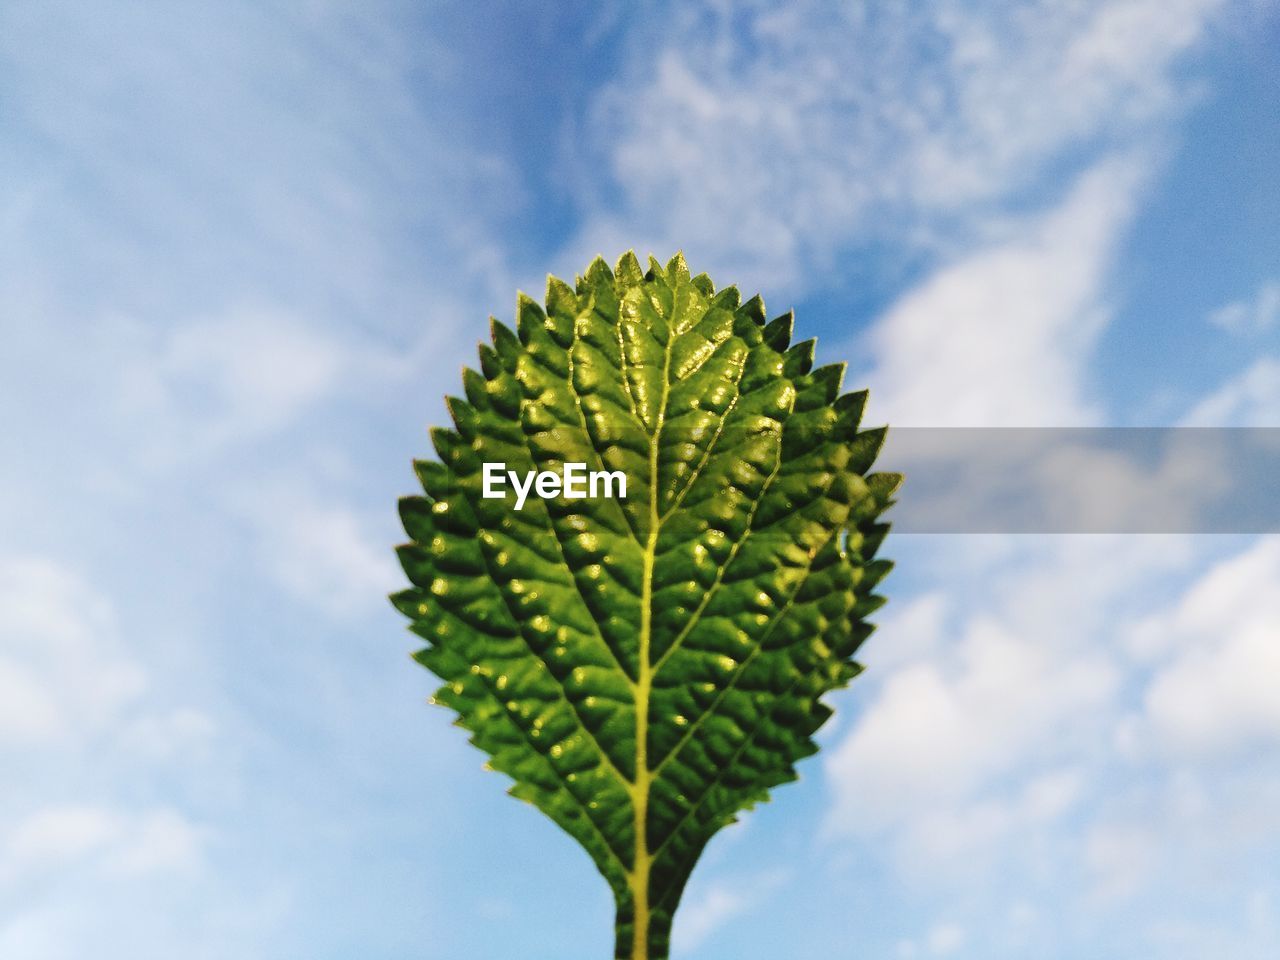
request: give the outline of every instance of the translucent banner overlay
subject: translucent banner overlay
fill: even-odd
[[[875,469],[902,472],[906,477],[896,505],[889,514],[895,533],[1280,533],[1280,428],[899,428],[891,428]]]

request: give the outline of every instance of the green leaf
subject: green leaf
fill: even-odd
[[[427,645],[416,658],[446,682],[434,699],[453,710],[492,766],[515,780],[510,793],[537,806],[584,847],[616,896],[616,958],[666,959],[672,918],[693,867],[710,837],[778,785],[796,778],[794,764],[817,751],[811,736],[831,713],[820,697],[858,674],[852,655],[873,629],[864,619],[884,601],[872,592],[891,564],[873,558],[889,527],[879,521],[901,477],[868,473],[885,431],[858,429],[866,393],[839,394],[844,365],[813,368],[813,340],[791,346],[792,315],[766,323],[763,302],[690,275],[682,256],[644,270],[630,252],[611,270],[598,258],[573,287],[550,277],[544,307],[521,294],[515,333],[493,320],[492,347],[480,347],[480,372],[464,371],[464,398],[448,399],[455,429],[431,432],[437,460],[416,463],[425,496],[403,498],[399,509],[411,541],[398,551],[412,586],[392,599]],[[501,463],[519,473],[577,463],[627,476],[626,497],[528,499],[523,506],[484,496],[484,463]]]

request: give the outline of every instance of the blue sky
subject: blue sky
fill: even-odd
[[[1078,3],[596,5],[45,3],[0,9],[0,422],[8,450],[0,466],[0,957],[61,958],[601,958],[609,951],[612,904],[584,854],[532,809],[511,801],[442,711],[425,706],[432,679],[408,660],[412,639],[382,596],[398,587],[394,504],[492,314],[510,316],[517,287],[540,293],[546,271],[570,276],[597,253],[685,251],[694,268],[762,294],[872,390],[872,419],[923,426],[1280,425],[1280,7],[1263,0],[1082,0]],[[899,564],[867,663],[801,780],[713,842],[689,889],[675,935],[679,958],[1270,958],[1280,953],[1279,543],[1273,537],[911,537],[889,541]]]

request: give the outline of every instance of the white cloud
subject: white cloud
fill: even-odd
[[[1221,889],[1223,875],[1245,876],[1275,856],[1280,778],[1280,719],[1275,692],[1280,540],[1265,537],[1223,559],[1221,546],[1193,537],[964,538],[974,550],[946,538],[929,538],[914,566],[922,583],[946,582],[900,614],[903,624],[936,632],[932,639],[906,634],[907,652],[893,652],[892,619],[869,648],[859,711],[839,742],[826,751],[825,770],[835,798],[827,819],[828,836],[856,839],[914,887],[932,890],[947,921],[984,934],[959,952],[979,956],[1005,934],[1026,945],[1140,899],[1169,913]],[[1015,895],[1030,919],[999,933],[991,919]],[[927,935],[903,941],[904,956],[927,956]]]
[[[1045,0],[1035,3],[903,4],[877,9],[816,3],[761,4],[729,14],[685,11],[661,19],[661,30],[640,37],[629,70],[599,96],[587,133],[611,175],[572,246],[576,256],[633,245],[660,251],[682,246],[694,261],[755,286],[802,289],[801,269],[831,265],[846,244],[879,233],[926,243],[954,217],[987,219],[991,206],[1016,198],[1069,150],[1106,144],[1126,147],[1186,101],[1176,70],[1226,5],[1225,0],[1127,0],[1063,4]],[[582,131],[574,130],[573,155],[579,155]]]
[[[112,869],[128,876],[143,876],[155,873],[188,869],[199,863],[204,842],[204,831],[181,814],[171,810],[160,810],[133,815],[130,834],[119,849]]]
[[[893,636],[893,642],[886,644],[874,643],[866,650],[877,670],[887,671],[907,662],[918,662],[936,652],[937,645],[943,638],[948,617],[953,614],[953,606],[945,592],[937,590],[890,604],[877,619],[877,633]],[[838,722],[839,714],[827,724]]]
[[[1110,694],[1116,680],[1105,664],[1060,662],[1054,650],[1019,641],[993,622],[975,622],[958,644],[958,664],[945,674],[928,662],[897,671],[852,734],[833,755],[829,764],[838,776],[856,777],[860,785],[857,818],[862,825],[897,821],[912,806],[949,802],[970,796],[976,787],[1025,762],[1028,750],[1068,717],[1098,708]]]
[[[10,774],[0,818],[11,824],[0,828],[0,913],[6,912],[5,899],[30,890],[33,884],[86,869],[110,877],[139,877],[189,867],[199,860],[205,834],[185,814],[163,805],[120,803],[120,788],[154,784],[176,774],[174,759],[190,760],[191,747],[209,742],[217,728],[206,712],[187,706],[164,708],[163,694],[155,691],[154,675],[120,627],[113,603],[98,587],[63,564],[41,557],[0,557],[0,763]],[[60,800],[70,792],[75,801]]]
[[[253,550],[262,569],[293,596],[330,613],[349,615],[385,604],[386,595],[399,587],[404,580],[387,545],[400,535],[391,528],[389,511],[384,532],[344,502],[318,496],[310,486],[295,479],[294,484],[284,480],[266,481],[230,492],[231,509],[251,524]]]
[[[826,771],[836,791],[828,827],[837,834],[894,836],[905,868],[946,873],[950,864],[970,868],[1014,833],[1054,819],[1074,803],[1099,755],[1108,753],[1125,664],[1106,644],[1108,634],[1133,617],[1125,609],[1147,585],[1186,564],[1187,538],[1004,538],[1006,551],[983,550],[981,537],[972,551],[958,546],[933,553],[938,575],[948,579],[947,617],[930,620],[938,633],[930,644],[908,638],[917,655],[905,660],[887,650],[893,635],[881,630],[866,657],[875,688],[862,694],[865,705],[848,735],[826,757]],[[890,666],[880,673],[875,651],[881,647]]]
[[[1280,282],[1271,281],[1262,285],[1252,298],[1234,301],[1219,308],[1210,315],[1209,320],[1214,326],[1238,335],[1261,334],[1280,325]]]
[[[1107,822],[1090,826],[1084,838],[1083,853],[1091,885],[1090,896],[1103,901],[1126,898],[1134,894],[1148,879],[1158,860],[1160,849],[1164,840],[1158,826],[1151,822]]]
[[[217,310],[246,298],[269,297],[301,314],[409,333],[433,284],[450,296],[484,290],[501,277],[501,249],[486,229],[505,207],[520,203],[520,188],[510,167],[491,154],[474,149],[451,128],[452,99],[420,96],[420,85],[447,81],[451,53],[429,32],[405,30],[395,4],[375,2],[351,8],[318,3],[286,13],[248,2],[223,3],[215,17],[178,7],[102,9],[53,0],[36,8],[8,4],[0,15],[0,46],[11,88],[21,92],[9,113],[9,134],[0,152],[23,187],[0,225],[14,229],[12,286],[87,321],[104,305],[163,322],[186,315],[192,303]],[[435,249],[406,272],[400,246],[430,231]],[[450,150],[421,149],[447,136]]]
[[[264,311],[242,311],[213,322],[198,322],[176,329],[165,344],[158,368],[173,392],[191,391],[196,404],[207,398],[217,411],[215,417],[250,423],[265,431],[288,421],[299,409],[331,390],[342,360],[338,346],[322,333],[307,328],[292,318],[274,316]]]
[[[1119,236],[1131,217],[1142,170],[1133,159],[1107,161],[1080,180],[1060,207],[1026,225],[1017,235],[947,265],[904,296],[879,319],[866,338],[877,363],[870,377],[878,415],[900,426],[1076,426],[1097,422],[1101,412],[1089,401],[1083,368],[1108,315],[1102,289]]]
[[[170,467],[207,459],[232,444],[269,435],[287,427],[311,407],[329,397],[352,367],[351,352],[319,327],[309,327],[279,311],[251,307],[166,328],[150,328],[138,322],[119,319],[108,325],[105,349],[121,357],[100,388],[115,408],[109,412],[120,422],[146,423],[147,429],[136,434],[142,460],[149,465]]]
[[[965,931],[960,927],[954,924],[944,924],[936,927],[930,932],[927,941],[930,953],[935,956],[947,956],[953,954],[965,943],[966,937]]]
[[[913,960],[920,957],[943,957],[953,955],[964,946],[968,938],[964,928],[953,923],[941,923],[929,930],[920,940],[906,939],[899,942],[896,946],[896,955],[903,960]]]
[[[1234,960],[1270,960],[1280,953],[1280,912],[1276,905],[1280,895],[1275,888],[1260,885],[1246,888],[1226,912],[1225,922],[1201,919],[1193,909],[1180,914],[1170,913],[1148,924],[1149,940],[1160,945],[1169,957],[1179,960],[1218,960],[1223,957],[1230,957]]]
[[[1223,562],[1204,575],[1175,608],[1142,624],[1139,630],[1149,638],[1159,638],[1159,647],[1149,639],[1144,649],[1163,649],[1144,697],[1145,716],[1155,736],[1177,756],[1219,757],[1260,743],[1280,752],[1280,557],[1280,537],[1262,539],[1252,550]]]
[[[59,563],[36,557],[0,557],[0,635],[6,639],[0,654],[0,744],[43,744],[75,742],[107,727],[147,688],[146,671],[122,648],[110,603],[89,583]]]
[[[1196,405],[1183,421],[1183,425],[1198,427],[1280,427],[1280,357],[1262,357]]]
[[[28,817],[17,825],[7,837],[6,864],[10,874],[34,868],[56,867],[75,861],[117,839],[121,831],[121,824],[116,816],[100,808],[71,806],[46,809]]]
[[[695,952],[732,918],[761,905],[770,894],[786,883],[786,873],[774,871],[747,877],[721,878],[705,886],[697,879],[686,896],[676,917],[672,939],[677,949],[683,952]]]
[[[712,934],[734,916],[747,908],[747,899],[739,892],[720,885],[706,892],[699,898],[685,904],[679,916],[678,936],[682,949],[695,950]]]
[[[71,804],[49,806],[23,817],[0,841],[0,892],[12,892],[50,876],[88,869],[109,877],[135,877],[191,868],[199,862],[203,842],[201,830],[176,811],[161,809],[125,812],[96,805]]]
[[[134,717],[122,728],[121,737],[128,742],[132,751],[138,756],[157,762],[172,761],[180,756],[190,758],[195,751],[207,748],[218,734],[218,725],[207,713],[190,707],[179,707],[171,710],[148,712]]]

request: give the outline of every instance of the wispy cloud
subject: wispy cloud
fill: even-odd
[[[740,13],[682,10],[662,19],[662,30],[637,38],[635,57],[619,81],[600,94],[587,132],[611,178],[587,213],[573,249],[592,252],[637,243],[659,249],[685,247],[701,263],[792,294],[811,285],[800,273],[836,264],[843,247],[879,235],[910,243],[970,242],[973,217],[987,218],[995,205],[1017,199],[1055,163],[1129,146],[1186,103],[1177,68],[1226,5],[1222,0],[1126,0],[1120,3],[913,5],[878,8],[816,4],[760,5]]]
[[[384,597],[396,588],[400,572],[386,543],[394,533],[388,530],[390,510],[377,525],[354,508],[337,499],[321,500],[311,489],[314,485],[294,475],[290,482],[282,478],[267,479],[231,492],[232,511],[247,520],[253,533],[254,552],[259,570],[299,601],[334,615],[350,615],[385,606]]]
[[[673,941],[682,951],[696,951],[720,929],[739,914],[756,909],[767,908],[769,896],[787,881],[786,871],[775,870],[753,875],[719,879],[707,887],[695,886],[683,904],[673,931]]]
[[[287,11],[260,4],[175,4],[160,10],[126,4],[88,9],[77,3],[8,4],[0,33],[11,105],[4,163],[24,184],[6,210],[7,284],[50,306],[62,302],[74,310],[115,308],[171,323],[182,320],[194,303],[202,312],[266,292],[296,311],[405,337],[436,285],[453,297],[487,285],[502,256],[483,224],[518,199],[519,186],[509,166],[455,138],[450,150],[423,150],[451,119],[449,103],[417,95],[415,83],[441,79],[452,56],[426,33],[399,30],[395,4],[373,3],[352,11],[328,3]],[[407,272],[400,248],[426,233],[436,250]]]
[[[964,928],[952,923],[941,923],[929,929],[922,937],[904,939],[898,943],[895,953],[899,960],[911,960],[922,957],[945,957],[953,954],[964,946],[967,936]]]
[[[1253,362],[1236,376],[1197,403],[1184,420],[1184,425],[1201,427],[1239,426],[1250,427],[1270,427],[1280,425],[1280,358],[1262,357]]]
[[[123,649],[110,604],[86,581],[58,563],[40,557],[0,557],[0,634],[6,641],[0,652],[0,746],[19,744],[48,748],[67,743],[78,744],[118,719],[122,710],[141,696],[147,685],[146,670]]]
[[[1260,334],[1280,326],[1280,282],[1271,281],[1261,285],[1252,297],[1231,302],[1215,310],[1208,318],[1211,324],[1229,332],[1240,335],[1251,335]]]
[[[168,787],[185,779],[194,759],[217,733],[216,721],[204,710],[156,687],[157,671],[123,629],[115,604],[97,585],[60,562],[37,556],[2,556],[0,566],[0,761],[17,775],[10,778],[0,810],[0,944],[10,956],[63,956],[68,948],[66,923],[37,935],[26,926],[44,910],[78,887],[107,887],[134,903],[176,876],[197,877],[210,833],[181,792],[169,794]]]
[[[123,813],[97,806],[68,805],[43,808],[21,820],[8,835],[0,865],[0,890],[35,884],[55,873],[89,866],[109,878],[134,877],[150,873],[190,869],[198,864],[201,844],[200,832],[185,817],[170,810]]]

